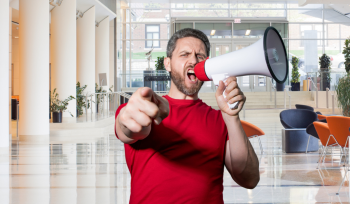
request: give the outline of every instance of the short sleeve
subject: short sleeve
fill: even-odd
[[[125,104],[120,105],[117,110],[115,114],[115,120],[117,120],[117,117],[120,112],[121,109],[127,105],[127,103],[123,103]],[[114,126],[114,131],[117,138],[119,139],[119,138],[116,132],[116,122]]]

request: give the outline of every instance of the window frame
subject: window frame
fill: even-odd
[[[316,28],[317,25],[321,25],[322,27],[322,24],[315,24],[309,23],[311,24],[299,24],[300,34],[300,38],[303,39],[304,37],[303,31],[302,30],[302,26],[308,25],[311,26],[312,30],[315,30],[317,31],[317,47],[327,47],[328,45],[328,39],[327,41],[328,36],[327,33],[328,29],[328,25],[326,24],[324,24],[324,37],[325,41],[324,44],[326,45],[323,45],[323,41],[322,34],[323,31],[320,31],[316,30]],[[300,43],[300,47],[304,47],[304,43],[303,42],[304,40],[301,40]],[[319,36],[320,34],[320,38]],[[304,39],[306,40],[308,39]]]
[[[154,46],[153,44],[153,48],[161,48],[160,43],[160,38],[161,40],[160,33],[161,33],[160,30],[160,24],[145,24],[145,48],[152,48],[152,46],[148,46],[147,43],[150,40],[147,38],[147,34],[150,33],[152,33],[152,42],[157,41],[158,41],[158,46]],[[147,32],[147,27],[149,26],[158,26],[159,30],[159,32]],[[157,39],[159,40],[153,40],[153,35],[154,33],[158,33],[159,38]]]

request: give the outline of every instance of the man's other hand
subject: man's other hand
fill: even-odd
[[[245,102],[246,98],[243,93],[238,86],[236,77],[229,77],[225,82],[221,81],[219,83],[219,87],[217,88],[216,95],[217,104],[222,112],[225,113],[230,116],[238,116],[238,114],[241,110],[242,109]],[[229,107],[227,103],[228,103],[232,104],[236,102],[237,102],[239,103],[237,108],[232,110]],[[225,91],[226,98],[224,98],[223,93]]]

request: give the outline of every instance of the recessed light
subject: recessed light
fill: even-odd
[[[215,35],[216,30],[211,30],[210,36],[211,35]]]
[[[250,35],[251,31],[252,30],[246,30],[245,36],[246,34],[246,36]]]
[[[16,38],[20,38],[17,36],[13,37]]]

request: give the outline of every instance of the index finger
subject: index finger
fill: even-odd
[[[140,93],[141,97],[149,101],[153,102],[157,104],[158,102],[157,100],[154,92],[151,88],[147,87],[143,87],[142,89],[141,87]]]
[[[232,82],[235,81],[237,81],[237,78],[234,76],[230,76],[232,77],[228,77],[225,82],[225,86],[226,86]]]

